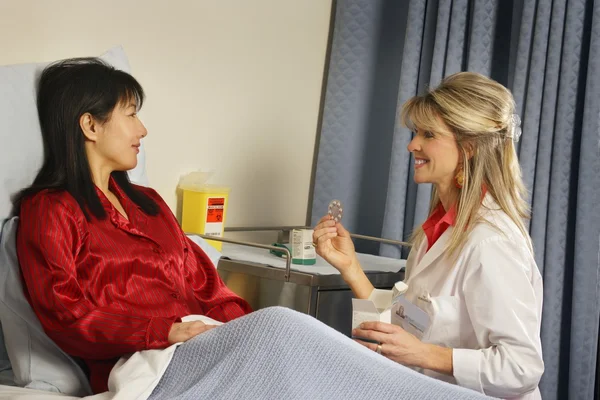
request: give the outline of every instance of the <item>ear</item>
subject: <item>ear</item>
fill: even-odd
[[[463,144],[463,148],[465,153],[466,153],[467,160],[470,160],[473,156],[475,151],[473,143],[469,141],[465,141]]]
[[[100,132],[102,127],[94,117],[89,113],[85,113],[79,118],[79,123],[83,133],[87,140],[94,142],[98,141],[98,136]]]

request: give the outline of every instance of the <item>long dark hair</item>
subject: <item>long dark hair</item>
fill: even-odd
[[[99,219],[105,219],[106,213],[95,189],[84,145],[85,137],[80,126],[80,117],[87,112],[101,123],[107,122],[116,106],[134,99],[139,109],[143,105],[144,92],[141,86],[131,75],[116,69],[97,58],[75,58],[59,61],[50,65],[43,70],[38,83],[37,100],[38,113],[44,147],[44,159],[43,164],[31,186],[22,190],[13,197],[13,215],[19,215],[21,202],[25,198],[47,189],[54,191],[68,191],[75,199],[89,221],[90,213]],[[156,202],[134,187],[130,182],[126,171],[114,171],[111,175],[125,194],[147,214],[156,215],[160,211]]]

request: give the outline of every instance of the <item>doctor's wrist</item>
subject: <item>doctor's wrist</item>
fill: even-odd
[[[343,280],[348,284],[355,296],[360,299],[367,299],[371,294],[374,288],[362,269],[360,264],[356,258],[350,267],[341,273]]]
[[[453,352],[452,348],[449,348],[431,344],[423,343],[423,350],[420,359],[415,364],[415,366],[451,376],[453,375]]]

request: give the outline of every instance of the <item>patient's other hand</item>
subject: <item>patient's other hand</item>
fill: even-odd
[[[190,339],[199,334],[207,331],[216,327],[215,325],[207,325],[200,321],[193,321],[189,322],[175,323],[172,326],[168,336],[168,342],[172,344],[184,342]]]
[[[350,273],[352,269],[358,265],[356,258],[355,248],[349,233],[340,223],[335,221],[328,215],[322,218],[314,229],[313,238],[313,244],[315,244],[317,254],[319,255],[334,267],[339,270],[342,275]]]

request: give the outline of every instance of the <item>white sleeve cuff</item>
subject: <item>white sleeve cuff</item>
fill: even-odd
[[[466,387],[481,393],[484,393],[480,378],[481,374],[480,364],[482,355],[480,350],[464,349],[453,349],[453,374],[459,386]]]

